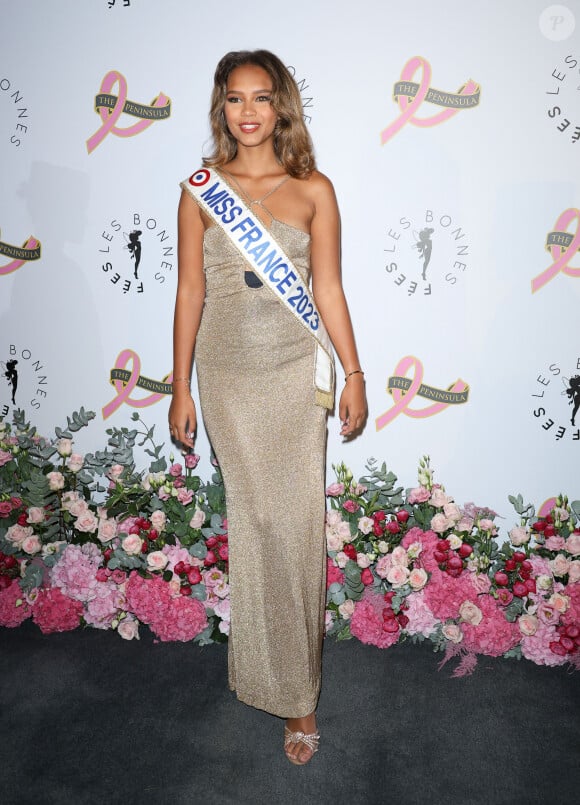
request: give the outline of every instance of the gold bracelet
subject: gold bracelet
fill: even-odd
[[[358,369],[350,372],[345,375],[345,382],[347,381],[350,376],[357,374],[362,374],[364,377],[364,371],[360,369]]]

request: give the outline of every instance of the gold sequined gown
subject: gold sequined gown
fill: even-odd
[[[224,478],[228,517],[231,600],[231,628],[229,640],[229,684],[241,701],[284,718],[305,716],[315,709],[319,693],[325,600],[324,473],[326,410],[314,404],[315,342],[267,287],[250,287],[249,268],[219,226],[210,226],[204,237],[205,304],[195,349],[199,393],[204,422]],[[274,218],[268,226],[306,282],[309,278],[309,235]]]

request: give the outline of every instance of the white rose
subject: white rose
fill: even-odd
[[[554,559],[550,561],[550,566],[555,577],[556,576],[563,576],[567,574],[569,570],[570,560],[562,554],[558,554]]]
[[[126,640],[139,639],[138,625],[138,621],[130,618],[125,618],[117,625],[117,631],[122,638]]]
[[[423,547],[420,542],[413,542],[407,549],[407,553],[409,560],[415,559],[422,553]]]
[[[521,546],[529,542],[530,538],[530,534],[525,527],[521,526],[516,526],[510,530],[509,534],[512,544],[517,547]]]
[[[89,511],[89,507],[87,502],[83,499],[75,500],[69,503],[67,507],[71,514],[75,517],[79,517]]]
[[[27,512],[27,522],[37,524],[43,522],[45,519],[45,515],[44,511],[42,507],[30,507]]]
[[[166,516],[164,511],[160,510],[156,510],[151,513],[150,519],[153,528],[160,534],[164,529],[166,524]]]
[[[339,551],[342,549],[344,542],[340,536],[334,531],[330,531],[326,536],[327,542],[327,549],[330,551]]]
[[[373,529],[374,522],[371,518],[364,516],[360,518],[357,525],[358,529],[361,533],[366,535],[370,533]]]
[[[409,559],[406,549],[399,545],[400,546],[395,547],[392,553],[392,559],[393,565],[398,565],[404,567],[408,567]]]
[[[524,613],[519,617],[518,621],[518,625],[520,630],[523,635],[530,636],[534,635],[536,633],[538,626],[538,619],[535,615]]]
[[[158,550],[152,552],[147,555],[147,564],[150,570],[162,570],[166,567],[168,560],[167,556],[163,552]]]
[[[426,571],[422,568],[416,568],[411,571],[408,581],[411,587],[414,591],[418,591],[424,587],[428,580],[428,575]]]
[[[408,568],[400,565],[393,565],[387,573],[387,581],[391,583],[394,588],[403,587],[407,582],[410,574]]]
[[[106,475],[111,481],[116,481],[121,475],[124,469],[122,465],[118,464],[114,464],[107,470]]]
[[[130,534],[122,540],[122,546],[126,553],[130,555],[136,555],[140,554],[142,549],[143,541],[138,535],[134,534]]]
[[[56,442],[55,446],[59,455],[63,457],[70,456],[72,451],[72,440],[69,438],[61,438]]]
[[[460,643],[463,639],[463,633],[459,625],[452,623],[446,623],[442,628],[442,632],[444,637],[454,643]]]
[[[100,518],[99,521],[97,536],[98,540],[102,543],[108,542],[115,537],[117,529],[117,524],[114,519]]]
[[[459,536],[455,534],[450,534],[447,538],[449,542],[451,549],[456,550],[460,547],[463,542]]]
[[[45,544],[42,547],[42,557],[44,558],[55,554],[61,546],[69,544],[64,540],[62,541],[57,541]]]
[[[443,505],[443,512],[446,517],[453,522],[456,522],[460,520],[462,516],[458,506],[454,502],[450,502]]]
[[[442,534],[453,524],[447,519],[443,513],[437,513],[431,520],[431,529],[437,533]]]
[[[79,472],[82,467],[84,463],[84,459],[82,455],[73,452],[67,460],[66,464],[69,469],[70,470],[75,473]]]
[[[47,474],[47,478],[49,483],[49,487],[51,491],[57,491],[63,488],[65,480],[63,474],[57,471],[52,471]]]
[[[432,493],[429,503],[436,508],[440,508],[451,502],[448,497],[441,488],[435,488]]]
[[[551,589],[552,585],[552,576],[545,574],[541,574],[537,577],[536,582],[537,588],[545,591]]]
[[[339,568],[344,569],[349,560],[349,558],[343,551],[339,551],[334,559],[336,563]]]
[[[462,603],[459,609],[459,614],[462,620],[471,625],[476,626],[481,622],[483,615],[481,610],[473,603],[467,600]]]
[[[362,569],[370,567],[371,562],[368,556],[364,553],[357,553],[357,565]]]
[[[88,511],[77,517],[74,525],[77,530],[86,533],[92,533],[98,530],[99,522],[97,518],[92,512]]]
[[[389,545],[386,541],[382,540],[378,542],[378,549],[380,553],[384,554],[388,553],[389,549]]]
[[[561,614],[567,611],[569,605],[570,597],[554,592],[548,600],[548,603]]]

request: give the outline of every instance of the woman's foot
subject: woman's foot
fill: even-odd
[[[290,761],[296,765],[303,765],[310,761],[313,755],[318,749],[319,736],[316,727],[316,718],[314,712],[307,716],[300,718],[289,718],[286,722],[284,746],[286,755]]]

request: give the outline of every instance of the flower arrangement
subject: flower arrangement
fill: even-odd
[[[17,411],[12,425],[0,421],[0,626],[15,627],[30,617],[44,633],[69,630],[82,625],[115,630],[125,639],[139,638],[139,624],[147,624],[158,640],[193,640],[202,644],[226,641],[229,630],[228,539],[223,483],[217,466],[210,482],[205,484],[194,473],[200,458],[192,452],[167,462],[150,429],[133,413],[134,428],[110,428],[106,449],[82,456],[74,451],[73,434],[95,417],[81,408],[51,440],[41,437]],[[372,460],[358,482],[344,463],[334,468],[338,480],[326,489],[330,504],[326,517],[327,565],[326,634],[340,640],[353,637],[384,649],[402,640],[430,641],[435,651],[444,651],[442,665],[454,656],[460,658],[455,675],[472,672],[478,655],[525,657],[539,664],[580,666],[580,504],[561,495],[542,517],[520,496],[509,498],[520,518],[500,547],[494,511],[468,504],[460,508],[440,484],[435,484],[428,456],[420,460],[418,487],[402,490],[394,474]],[[137,471],[133,448],[140,447],[151,460],[147,471]]]

